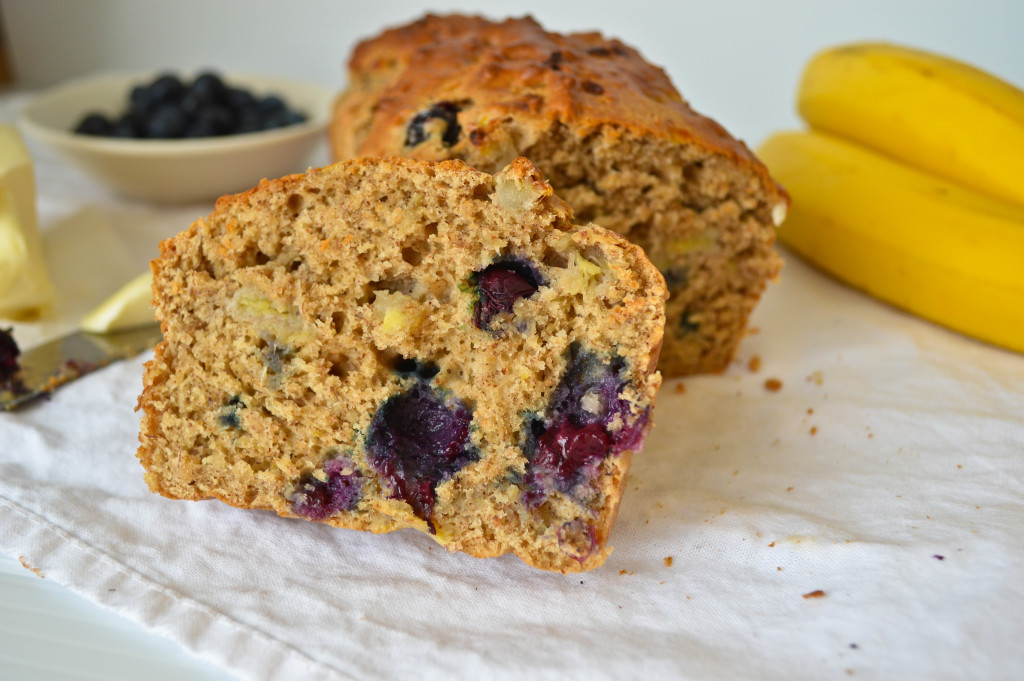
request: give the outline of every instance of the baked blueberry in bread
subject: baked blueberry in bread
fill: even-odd
[[[634,48],[596,33],[565,35],[548,32],[530,18],[492,22],[476,16],[430,16],[359,43],[349,62],[349,86],[336,103],[331,131],[332,149],[337,160],[369,155],[461,160],[492,174],[520,155],[528,158],[542,171],[558,195],[569,203],[580,222],[596,222],[641,246],[668,282],[667,325],[660,369],[667,376],[722,370],[731,359],[767,281],[776,276],[781,263],[773,247],[775,226],[783,219],[789,200],[746,146],[712,120],[692,111],[662,70],[645,61]]]
[[[485,558],[511,552],[538,568],[567,572],[591,569],[603,563],[631,457],[641,449],[661,377],[655,369],[664,326],[665,282],[640,248],[602,227],[573,225],[571,212],[529,162],[520,158],[493,176],[460,163],[377,158],[346,162],[261,184],[246,193],[221,198],[212,213],[163,245],[154,263],[154,303],[165,337],[145,371],[139,455],[151,490],[175,499],[217,498],[229,504],[378,533],[415,527],[449,549]]]

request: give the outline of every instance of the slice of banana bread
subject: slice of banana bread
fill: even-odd
[[[161,246],[161,257],[153,262],[155,307],[165,335],[145,373],[139,455],[151,490],[175,499],[217,498],[232,504],[376,533],[416,527],[447,548],[483,557],[512,552],[535,567],[566,572],[590,569],[602,564],[632,455],[641,448],[661,376],[655,369],[664,325],[665,282],[638,247],[599,226],[573,226],[570,211],[525,158],[492,176],[457,161],[433,163],[401,159],[365,159],[261,183],[249,192],[220,198],[211,214]]]
[[[338,160],[366,155],[402,156],[438,160],[457,157],[486,172],[495,172],[519,155],[531,159],[582,222],[594,221],[640,244],[665,277],[671,292],[660,370],[667,376],[722,370],[728,364],[767,281],[776,276],[781,263],[773,247],[775,227],[784,216],[789,200],[752,153],[712,120],[693,112],[661,69],[647,63],[635,49],[596,33],[561,35],[547,32],[531,18],[492,22],[476,16],[428,16],[409,25],[387,31],[358,45],[350,59],[348,88],[337,101],[331,131],[333,153]]]

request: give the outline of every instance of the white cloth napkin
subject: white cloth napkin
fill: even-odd
[[[59,389],[50,400],[0,417],[0,550],[24,559],[56,581],[246,679],[359,680],[538,679],[1018,679],[1024,677],[1024,356],[989,347],[908,316],[843,287],[788,256],[782,282],[769,288],[734,364],[724,374],[665,383],[647,448],[635,461],[612,542],[616,549],[602,569],[574,577],[543,573],[511,557],[483,560],[446,552],[425,535],[410,531],[378,536],[204,502],[171,501],[149,493],[134,455],[139,417],[134,412],[144,357],[114,365]],[[106,197],[51,159],[38,164],[44,227],[49,228],[87,204],[128,241],[167,230],[179,216]],[[777,392],[764,387],[772,377],[782,382]]]

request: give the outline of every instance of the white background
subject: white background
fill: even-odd
[[[638,47],[649,60],[665,68],[677,87],[698,111],[710,115],[753,147],[773,130],[797,125],[792,102],[801,67],[814,51],[841,42],[870,39],[895,41],[955,56],[1024,86],[1024,2],[1017,0],[734,0],[675,1],[623,0],[425,3],[381,0],[176,0],[168,2],[116,0],[4,0],[2,10],[10,46],[21,83],[37,87],[72,76],[105,69],[217,68],[282,75],[342,87],[349,51],[358,40],[420,16],[424,12],[468,11],[496,18],[531,14],[552,31],[598,30]]]

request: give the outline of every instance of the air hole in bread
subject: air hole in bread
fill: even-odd
[[[371,347],[371,351],[376,360],[377,366],[391,372],[401,357],[400,353],[390,348],[380,349]]]
[[[402,258],[405,262],[413,266],[419,265],[422,261],[429,248],[425,242],[417,241],[410,245],[403,248],[401,252]]]
[[[568,265],[568,258],[564,254],[551,250],[547,250],[544,255],[542,261],[546,266],[562,269],[566,268]]]
[[[343,380],[348,376],[350,372],[357,368],[357,364],[346,355],[342,354],[338,354],[329,358],[330,366],[328,373],[331,375]]]
[[[370,283],[370,289],[372,292],[385,291],[392,293],[402,293],[407,295],[411,295],[417,290],[417,281],[411,277],[396,277]]]
[[[596,212],[593,207],[587,207],[579,210],[575,216],[576,220],[580,223],[589,223],[595,221]]]
[[[472,198],[475,200],[489,200],[491,193],[491,187],[485,184],[478,184],[473,189]]]
[[[343,333],[346,327],[346,315],[341,311],[334,311],[331,316],[332,325],[335,333],[339,335]]]
[[[651,229],[651,224],[647,221],[643,221],[630,226],[626,235],[629,240],[641,246],[646,248],[649,243],[649,237]]]
[[[305,197],[298,193],[294,193],[288,196],[286,203],[288,209],[293,215],[293,217],[301,211],[305,204]]]

